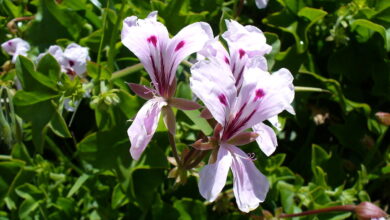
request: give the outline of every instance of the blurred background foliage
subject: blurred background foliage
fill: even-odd
[[[61,75],[58,63],[48,54],[37,64],[21,55],[15,65],[9,63],[10,58],[3,50],[0,59],[3,68],[0,78],[0,125],[1,129],[0,152],[0,219],[248,219],[272,219],[281,212],[290,213],[336,205],[372,201],[387,211],[390,203],[390,131],[376,118],[375,112],[390,112],[390,0],[270,0],[266,9],[257,9],[254,0],[164,0],[0,0],[0,42],[19,36],[33,45],[28,55],[34,56],[55,44],[65,46],[72,42],[88,47],[92,62],[88,63],[88,76],[93,86],[91,96],[83,98],[75,113],[62,111],[63,97],[80,99],[83,93],[82,80],[71,80],[65,75]],[[206,203],[198,192],[196,172],[187,172],[185,185],[175,184],[175,179],[167,178],[172,166],[166,158],[170,153],[165,127],[161,126],[140,161],[133,161],[128,152],[130,145],[126,132],[132,118],[144,101],[131,93],[125,82],[149,84],[149,78],[136,59],[119,41],[123,18],[133,15],[143,18],[152,10],[159,10],[159,18],[173,35],[186,25],[198,21],[210,22],[216,36],[226,29],[223,19],[235,19],[244,25],[251,24],[263,30],[273,50],[267,57],[271,72],[285,66],[294,74],[294,86],[315,87],[318,92],[298,90],[293,104],[297,115],[280,115],[283,129],[278,135],[279,145],[275,154],[267,159],[254,143],[243,148],[247,152],[254,152],[257,157],[255,164],[269,178],[271,188],[266,200],[258,209],[248,214],[240,213],[236,207],[232,193],[231,177],[224,191],[215,203]],[[185,150],[194,141],[211,131],[210,127],[198,117],[196,111],[185,112],[177,111],[178,131],[176,138],[180,150]],[[176,96],[192,98],[188,83],[189,67],[182,64],[177,73],[179,83]],[[337,212],[293,219],[354,219],[353,214]],[[16,91],[12,81],[16,75],[20,80],[24,90]]]

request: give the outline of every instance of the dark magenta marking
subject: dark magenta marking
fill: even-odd
[[[225,63],[228,63],[226,64],[230,65],[230,61],[229,60],[225,55],[224,59]]]
[[[246,53],[243,49],[239,49],[239,58],[241,59]]]
[[[148,38],[147,39],[148,43],[152,43],[154,46],[155,48],[157,44],[157,37],[153,35]]]
[[[224,105],[227,106],[227,100],[225,95],[224,94],[220,94],[218,97],[220,102]]]
[[[175,49],[175,53],[176,52],[182,48],[185,44],[185,41],[180,41],[177,45]]]
[[[70,66],[73,67],[75,63],[73,62],[75,61],[70,60],[68,61]]]
[[[255,92],[255,93],[254,101],[258,101],[256,100],[260,99],[265,96],[265,94],[264,90],[260,88],[261,89],[257,89]]]

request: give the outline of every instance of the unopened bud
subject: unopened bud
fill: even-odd
[[[210,150],[214,148],[215,148],[215,144],[212,142],[208,142],[204,143],[203,144],[202,139],[200,139],[198,140],[192,144],[189,146],[191,146],[198,150]]]
[[[377,112],[375,115],[380,123],[381,123],[388,126],[390,125],[390,113],[384,112]]]
[[[360,220],[385,219],[386,216],[388,216],[386,212],[385,212],[377,206],[372,203],[368,202],[363,202],[356,206],[356,207],[355,211],[358,218]]]

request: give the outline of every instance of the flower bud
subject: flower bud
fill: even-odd
[[[390,113],[384,112],[377,112],[375,115],[380,123],[381,123],[388,126],[390,125]]]
[[[384,218],[389,215],[385,212],[377,206],[372,203],[368,202],[363,202],[356,206],[356,207],[355,211],[359,220],[366,220],[379,219]]]

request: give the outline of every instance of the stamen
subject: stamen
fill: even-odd
[[[252,152],[253,153],[248,153],[247,156],[248,154],[248,159],[252,160],[253,161],[257,160],[256,154]]]
[[[144,85],[142,86],[147,90],[143,93],[146,94],[152,93],[153,97],[157,97],[158,95],[158,93],[156,89],[152,89],[157,87],[152,86],[155,84],[158,84],[156,83],[151,82],[150,85],[151,88],[149,88]]]
[[[67,68],[66,71],[67,74],[71,76],[75,76],[76,75],[75,71],[71,70],[73,69]]]

